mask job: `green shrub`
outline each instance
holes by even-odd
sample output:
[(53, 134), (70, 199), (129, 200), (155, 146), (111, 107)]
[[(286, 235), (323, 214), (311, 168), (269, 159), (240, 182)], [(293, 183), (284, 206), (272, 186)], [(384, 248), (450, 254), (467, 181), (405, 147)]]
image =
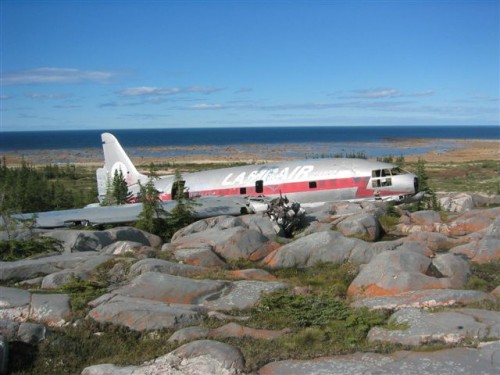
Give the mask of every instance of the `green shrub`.
[(4, 240), (0, 241), (0, 261), (14, 261), (45, 253), (56, 252), (62, 252), (62, 244), (59, 240), (49, 237), (39, 237), (26, 240)]

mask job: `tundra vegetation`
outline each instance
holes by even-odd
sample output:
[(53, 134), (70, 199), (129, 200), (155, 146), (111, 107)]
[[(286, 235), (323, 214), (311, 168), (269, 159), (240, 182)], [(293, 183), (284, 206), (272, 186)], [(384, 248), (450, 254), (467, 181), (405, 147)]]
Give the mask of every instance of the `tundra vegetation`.
[[(307, 269), (290, 268), (270, 271), (277, 280), (286, 282), (291, 288), (264, 296), (258, 305), (248, 310), (228, 313), (250, 318), (244, 322), (246, 326), (260, 329), (289, 330), (289, 334), (271, 341), (248, 338), (223, 338), (218, 340), (237, 346), (245, 356), (247, 373), (255, 372), (266, 363), (282, 359), (303, 359), (362, 351), (389, 352), (407, 347), (367, 341), (366, 336), (371, 327), (378, 326), (393, 330), (406, 328), (402, 325), (389, 320), (387, 312), (349, 307), (347, 299), (347, 289), (359, 271), (357, 266), (348, 262), (338, 265), (320, 263)], [(168, 341), (173, 331), (167, 329), (151, 332), (139, 332), (115, 325), (98, 323), (89, 319), (82, 319), (89, 312), (88, 302), (103, 294), (115, 282), (106, 277), (108, 270), (118, 266), (126, 269), (131, 263), (128, 257), (116, 257), (99, 266), (92, 278), (88, 280), (74, 278), (58, 291), (70, 295), (75, 321), (64, 328), (52, 328), (44, 341), (35, 346), (16, 342), (12, 344), (10, 370), (17, 374), (78, 374), (84, 367), (99, 363), (113, 363), (119, 365), (138, 364), (165, 354), (179, 345)], [(3, 162), (0, 169), (0, 212), (6, 216), (15, 213), (79, 207), (95, 201), (89, 197), (96, 194), (94, 172), (81, 167), (65, 166), (34, 167), (26, 163), (17, 168), (9, 167)], [(417, 173), (426, 191), (474, 191), (498, 195), (500, 188), (498, 177), (500, 161), (489, 161), (459, 165), (418, 163), (406, 163), (405, 168)], [(137, 224), (138, 228), (170, 238), (175, 230), (192, 222), (192, 207), (182, 194), (176, 196), (179, 202), (179, 212), (168, 215), (160, 211), (152, 178), (141, 189), (141, 198), (145, 207)], [(31, 257), (41, 252), (60, 251), (60, 242), (46, 238), (42, 240), (36, 238), (27, 241), (9, 240), (0, 242), (0, 260), (8, 261)], [(489, 292), (500, 284), (500, 260), (472, 266), (467, 288)], [(386, 232), (398, 221), (398, 210), (391, 205), (380, 220)], [(68, 201), (64, 204), (49, 201), (56, 196), (48, 194), (45, 203), (32, 203), (44, 191), (61, 191)], [(206, 318), (201, 325), (216, 329), (226, 323), (214, 318)], [(229, 264), (234, 269), (248, 269), (257, 264), (247, 261), (235, 261)], [(224, 274), (219, 270), (202, 278), (221, 278)], [(183, 193), (182, 176), (179, 171), (175, 177)], [(489, 304), (490, 309), (500, 310), (498, 302)], [(191, 169), (176, 165), (177, 169), (185, 172)], [(122, 186), (119, 174), (115, 186)], [(170, 232), (164, 233), (165, 224), (171, 228)], [(426, 208), (434, 208), (431, 200)], [(79, 193), (79, 186), (84, 188), (84, 193)], [(397, 163), (405, 163), (400, 157)], [(128, 196), (123, 189), (120, 194)], [(431, 343), (427, 348), (436, 348)]]

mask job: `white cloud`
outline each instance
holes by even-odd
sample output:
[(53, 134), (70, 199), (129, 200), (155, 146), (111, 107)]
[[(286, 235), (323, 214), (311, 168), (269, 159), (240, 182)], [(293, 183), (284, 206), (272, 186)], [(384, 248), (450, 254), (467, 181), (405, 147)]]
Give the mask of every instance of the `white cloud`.
[(67, 98), (71, 95), (65, 94), (55, 94), (37, 93), (26, 93), (25, 96), (32, 99), (62, 99)]
[(118, 75), (116, 72), (109, 71), (87, 70), (83, 70), (72, 68), (65, 68), (44, 67), (35, 69), (13, 72), (7, 72), (1, 75), (0, 78), (1, 85), (17, 85), (36, 84), (59, 83), (77, 83), (84, 82), (107, 83), (109, 82)]
[(224, 106), (220, 104), (216, 104), (200, 103), (201, 104), (196, 104), (190, 107), (191, 109), (202, 110), (206, 110), (223, 109), (224, 107)]
[(0, 100), (7, 100), (12, 99), (12, 96), (6, 95), (0, 95)]
[(180, 88), (166, 88), (145, 86), (136, 87), (128, 88), (118, 91), (117, 93), (124, 96), (164, 96), (181, 94), (192, 93), (210, 94), (221, 90), (223, 89), (218, 88), (199, 86), (192, 86)]
[(351, 95), (341, 96), (337, 98), (342, 99), (374, 99), (389, 98), (412, 97), (432, 96), (435, 93), (431, 90), (420, 92), (415, 92), (405, 93), (397, 89), (389, 88), (379, 88), (375, 89), (368, 89), (354, 90)]

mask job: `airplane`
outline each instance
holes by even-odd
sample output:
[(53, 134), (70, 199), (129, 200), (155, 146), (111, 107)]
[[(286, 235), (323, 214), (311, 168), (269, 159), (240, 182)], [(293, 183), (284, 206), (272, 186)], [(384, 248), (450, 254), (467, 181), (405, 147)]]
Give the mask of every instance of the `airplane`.
[[(178, 193), (193, 198), (199, 197), (224, 196), (244, 197), (251, 200), (261, 197), (272, 199), (283, 195), (292, 201), (300, 202), (304, 207), (335, 201), (348, 201), (379, 200), (401, 202), (419, 198), (419, 184), (417, 176), (392, 164), (362, 159), (345, 158), (296, 160), (283, 162), (216, 169), (183, 174), (182, 181), (177, 181), (174, 175), (163, 176), (153, 180), (161, 201), (174, 201)], [(106, 194), (106, 190), (116, 171), (121, 171), (133, 196), (137, 199), (141, 186), (150, 179), (145, 174), (140, 174), (114, 135), (104, 132), (101, 136), (104, 154), (104, 166), (96, 171), (100, 201)]]
[[(198, 200), (194, 209), (196, 217), (200, 219), (222, 215), (239, 215), (266, 211), (273, 201), (285, 195), (287, 200), (300, 203), (301, 207), (309, 207), (335, 201), (350, 201), (377, 200), (403, 202), (418, 200), (424, 193), (419, 191), (419, 185), (417, 176), (392, 164), (362, 159), (338, 158), (301, 160), (217, 169), (184, 174), (181, 181), (177, 181), (174, 175), (163, 176), (154, 180), (163, 209), (170, 212), (177, 204), (176, 197), (178, 193)], [(34, 220), (33, 227), (42, 228), (52, 228), (82, 225), (124, 224), (136, 221), (142, 209), (142, 203), (138, 203), (141, 184), (149, 182), (149, 177), (138, 172), (136, 168), (116, 138), (111, 133), (102, 133), (104, 157), (104, 166), (96, 170), (99, 200), (104, 199), (107, 188), (116, 171), (121, 171), (127, 183), (129, 190), (135, 198), (131, 204), (111, 206), (90, 205), (85, 208), (13, 215), (16, 220)], [(5, 224), (0, 217), (0, 227)]]

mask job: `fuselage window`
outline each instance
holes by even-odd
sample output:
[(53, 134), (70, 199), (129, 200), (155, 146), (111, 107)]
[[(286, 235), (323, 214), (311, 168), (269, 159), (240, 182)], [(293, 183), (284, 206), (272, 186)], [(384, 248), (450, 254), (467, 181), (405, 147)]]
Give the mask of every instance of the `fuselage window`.
[(380, 177), (381, 175), (381, 170), (373, 170), (372, 173), (372, 177)]
[(389, 178), (384, 179), (386, 180), (382, 179), (382, 186), (392, 186), (392, 180), (393, 179)]
[(259, 180), (255, 182), (255, 185), (256, 193), (263, 193), (263, 180)]
[(382, 177), (391, 176), (391, 173), (389, 169), (383, 169), (382, 172)]
[(309, 184), (309, 188), (312, 189), (317, 188), (317, 184), (316, 181), (310, 181)]
[(242, 187), (241, 189), (240, 187), (240, 194), (244, 195), (245, 193), (246, 195), (246, 187)]

